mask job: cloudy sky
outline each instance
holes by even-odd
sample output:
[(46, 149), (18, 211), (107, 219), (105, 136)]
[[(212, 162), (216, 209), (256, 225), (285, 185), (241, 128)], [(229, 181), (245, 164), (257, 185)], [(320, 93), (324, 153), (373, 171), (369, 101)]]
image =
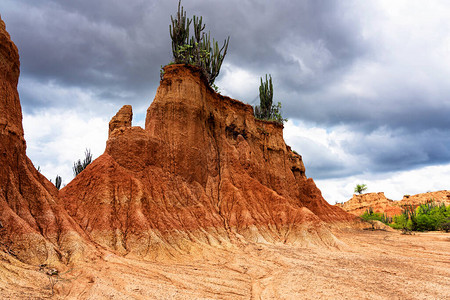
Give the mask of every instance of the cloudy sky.
[[(359, 183), (367, 183), (370, 192), (384, 192), (389, 199), (400, 200), (404, 194), (413, 194), (450, 188), (450, 1), (386, 0), (359, 1), (309, 0), (289, 1), (231, 0), (225, 1), (183, 0), (188, 16), (201, 15), (212, 35), (219, 40), (231, 37), (227, 56), (216, 83), (223, 94), (253, 105), (258, 103), (259, 77), (271, 73), (274, 81), (274, 101), (282, 101), (283, 115), (290, 120), (285, 124), (284, 135), (286, 142), (303, 156), (308, 176), (314, 178), (326, 200), (332, 203), (345, 201), (352, 196), (354, 186)], [(123, 104), (132, 104), (134, 112), (133, 125), (143, 125), (147, 108), (153, 99), (158, 85), (160, 67), (171, 61), (171, 50), (169, 33), (170, 15), (176, 14), (177, 0), (154, 1), (148, 0), (82, 0), (74, 1), (52, 0), (1, 0), (0, 14), (20, 52), (21, 74), (19, 85), (28, 155), (49, 179), (61, 174), (65, 183), (71, 181), (73, 161), (83, 157), (85, 148), (90, 148), (96, 158), (104, 152), (108, 122)]]

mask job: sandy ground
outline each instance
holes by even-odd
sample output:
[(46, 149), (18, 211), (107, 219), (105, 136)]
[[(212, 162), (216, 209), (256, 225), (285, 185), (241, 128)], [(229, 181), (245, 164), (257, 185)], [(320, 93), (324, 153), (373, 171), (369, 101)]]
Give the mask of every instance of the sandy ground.
[(181, 257), (169, 262), (150, 262), (120, 257), (107, 252), (95, 262), (64, 271), (60, 281), (55, 284), (55, 296), (51, 295), (48, 278), (34, 266), (29, 266), (19, 263), (6, 253), (0, 254), (0, 299), (218, 299), (450, 299), (450, 234), (440, 233), (418, 233), (414, 235), (403, 235), (398, 232), (357, 230), (350, 230), (336, 234), (346, 245), (342, 249), (300, 248), (284, 245), (272, 245), (250, 244), (239, 249), (227, 250), (210, 249), (201, 255)]

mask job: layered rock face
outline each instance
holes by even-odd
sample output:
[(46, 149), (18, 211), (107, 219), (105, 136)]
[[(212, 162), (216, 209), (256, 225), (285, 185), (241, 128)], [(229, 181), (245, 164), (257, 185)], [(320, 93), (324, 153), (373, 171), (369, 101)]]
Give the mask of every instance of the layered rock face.
[(154, 100), (148, 110), (145, 129), (130, 126), (132, 114), (128, 107), (122, 108), (110, 123), (110, 130), (105, 153), (91, 164), (59, 193), (68, 212), (95, 241), (108, 248), (122, 252), (154, 257), (172, 251), (191, 251), (192, 247), (204, 244), (227, 247), (231, 244), (244, 241), (269, 242), (284, 242), (303, 245), (316, 244), (333, 245), (336, 241), (325, 223), (346, 222), (354, 218), (350, 215), (326, 202), (312, 180), (307, 178), (301, 156), (294, 154), (283, 140), (282, 125), (275, 123), (255, 120), (252, 107), (235, 100), (217, 94), (210, 88), (199, 70), (188, 66), (174, 65), (165, 68), (165, 74)]
[(403, 206), (408, 205), (412, 205), (416, 206), (429, 202), (433, 202), (439, 204), (445, 204), (446, 206), (450, 205), (450, 191), (448, 190), (441, 190), (441, 191), (422, 193), (414, 195), (404, 195), (402, 200), (398, 201), (398, 205)]
[(132, 106), (124, 106), (111, 120), (105, 153), (93, 162), (68, 185), (60, 191), (36, 170), (26, 154), (26, 145), (23, 134), (21, 109), (17, 88), (20, 63), (17, 49), (0, 20), (0, 248), (30, 264), (69, 262), (96, 252), (101, 248), (152, 259), (213, 247), (232, 247), (250, 242), (272, 243), (277, 242), (301, 245), (319, 245), (334, 246), (338, 242), (330, 230), (330, 225), (350, 221), (354, 218), (339, 208), (331, 206), (323, 199), (313, 180), (307, 178), (301, 156), (294, 154), (284, 142), (281, 124), (255, 120), (252, 107), (213, 92), (198, 68), (177, 65), (166, 67), (165, 74), (153, 103), (148, 110), (145, 129), (132, 126)]
[(17, 90), (20, 65), (18, 51), (6, 30), (4, 23), (0, 18), (0, 167), (0, 246), (5, 251), (16, 256), (23, 261), (34, 264), (63, 260), (68, 261), (73, 254), (80, 253), (82, 246), (79, 242), (81, 238), (76, 225), (66, 212), (63, 207), (57, 203), (57, 196), (58, 192), (54, 185), (38, 172), (26, 155), (26, 145), (23, 132), (21, 107)]
[(346, 202), (340, 204), (336, 204), (336, 206), (340, 207), (344, 210), (354, 215), (359, 216), (366, 212), (370, 207), (374, 212), (381, 213), (385, 213), (390, 216), (401, 214), (402, 209), (398, 206), (396, 206), (394, 201), (390, 199), (386, 198), (383, 192), (377, 193), (369, 193), (358, 195), (354, 194), (352, 198)]
[(337, 204), (335, 205), (350, 213), (357, 216), (361, 215), (370, 208), (372, 208), (374, 212), (385, 213), (389, 216), (392, 216), (401, 214), (404, 207), (411, 205), (415, 207), (428, 202), (433, 202), (437, 204), (441, 204), (450, 205), (450, 191), (444, 190), (442, 191), (430, 192), (413, 195), (405, 195), (402, 200), (396, 201), (386, 198), (383, 192), (377, 193), (370, 193), (358, 195), (355, 194), (351, 199), (346, 202)]

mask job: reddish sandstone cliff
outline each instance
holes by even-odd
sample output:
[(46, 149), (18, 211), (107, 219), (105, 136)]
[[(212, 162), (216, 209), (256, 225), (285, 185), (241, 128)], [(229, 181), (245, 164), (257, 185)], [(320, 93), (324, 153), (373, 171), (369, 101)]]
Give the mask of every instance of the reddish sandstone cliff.
[(340, 207), (344, 210), (354, 215), (359, 216), (371, 208), (374, 212), (381, 213), (385, 213), (390, 216), (401, 214), (402, 209), (395, 205), (394, 201), (386, 198), (383, 192), (377, 193), (369, 193), (358, 195), (355, 193), (351, 199), (343, 203), (336, 204), (336, 206)]
[(6, 31), (4, 22), (0, 18), (0, 169), (0, 248), (26, 262), (34, 264), (61, 260), (67, 261), (74, 255), (81, 253), (83, 248), (76, 225), (66, 212), (63, 207), (57, 203), (57, 196), (58, 192), (54, 185), (38, 172), (26, 155), (26, 145), (23, 133), (21, 107), (17, 90), (20, 62), (17, 48)]
[(372, 208), (374, 212), (383, 213), (387, 214), (389, 216), (400, 215), (404, 207), (411, 205), (415, 207), (428, 202), (433, 202), (437, 204), (441, 204), (450, 205), (450, 191), (442, 190), (443, 191), (430, 192), (413, 195), (405, 195), (401, 201), (394, 201), (386, 198), (383, 192), (377, 193), (370, 193), (358, 195), (355, 194), (351, 199), (343, 203), (341, 203), (335, 205), (354, 215), (359, 216), (361, 215), (370, 208)]
[(306, 178), (301, 156), (294, 154), (284, 142), (281, 124), (254, 120), (252, 107), (235, 100), (215, 94), (199, 70), (192, 67), (176, 65), (168, 67), (154, 100), (148, 111), (145, 129), (132, 126), (132, 106), (124, 106), (110, 122), (106, 151), (61, 191), (38, 172), (26, 155), (26, 146), (23, 134), (21, 109), (17, 89), (19, 70), (18, 52), (5, 29), (4, 23), (0, 22), (0, 224), (0, 248), (31, 264), (67, 262), (94, 252), (97, 244), (119, 253), (151, 258), (190, 252), (205, 246), (224, 247), (244, 244), (248, 241), (268, 243), (278, 242), (305, 245), (335, 245), (337, 241), (331, 232), (328, 224), (344, 222), (354, 219), (341, 209), (328, 205), (311, 179)]
[[(251, 106), (215, 93), (196, 68), (178, 65), (165, 67), (165, 74), (154, 100), (148, 110), (145, 129), (130, 126), (132, 113), (125, 106), (110, 122), (110, 133), (105, 153), (95, 161), (59, 193), (70, 215), (85, 229), (93, 240), (110, 249), (152, 257), (170, 251), (189, 251), (193, 246), (205, 244), (225, 247), (238, 241), (285, 242), (296, 244), (335, 244), (335, 239), (324, 222), (339, 222), (351, 220), (351, 216), (340, 209), (329, 205), (322, 197), (312, 179), (307, 179), (301, 157), (293, 153), (283, 140), (282, 125), (275, 123), (255, 120)], [(112, 124), (123, 124), (120, 128)]]
[(445, 204), (446, 206), (450, 205), (450, 191), (448, 190), (440, 190), (442, 191), (429, 192), (412, 195), (404, 195), (402, 200), (395, 202), (397, 205), (402, 206), (411, 205), (416, 206), (429, 202), (433, 202), (437, 204)]

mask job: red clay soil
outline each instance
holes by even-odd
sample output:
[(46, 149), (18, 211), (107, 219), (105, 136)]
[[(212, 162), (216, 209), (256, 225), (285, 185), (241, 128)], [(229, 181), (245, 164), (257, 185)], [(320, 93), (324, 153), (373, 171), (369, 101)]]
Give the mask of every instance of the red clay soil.
[[(434, 232), (403, 235), (398, 232), (362, 230), (352, 230), (339, 232), (336, 236), (347, 245), (341, 249), (317, 247), (299, 247), (283, 244), (260, 244), (250, 243), (239, 249), (211, 249), (207, 255), (190, 255), (175, 261), (158, 262), (131, 258), (105, 253), (90, 263), (79, 263), (61, 274), (60, 279), (54, 287), (55, 294), (51, 299), (222, 299), (238, 300), (259, 299), (428, 299), (450, 299), (450, 268), (449, 252), (450, 234)], [(52, 297), (48, 277), (39, 267), (21, 264), (12, 257), (0, 252), (0, 299), (46, 299)]]
[(427, 203), (432, 202), (436, 204), (445, 204), (446, 206), (450, 205), (450, 190), (440, 190), (442, 191), (429, 192), (412, 195), (404, 195), (402, 200), (394, 202), (400, 206), (404, 206), (411, 205), (416, 206)]

